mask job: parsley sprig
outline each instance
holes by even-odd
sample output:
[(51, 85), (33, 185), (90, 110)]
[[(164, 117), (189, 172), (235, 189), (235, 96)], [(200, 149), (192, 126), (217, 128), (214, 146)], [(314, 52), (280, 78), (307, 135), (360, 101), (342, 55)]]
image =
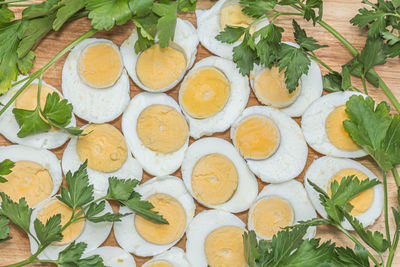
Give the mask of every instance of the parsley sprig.
[(72, 214), (68, 221), (63, 225), (61, 225), (61, 215), (57, 214), (51, 217), (44, 223), (36, 219), (33, 222), (35, 233), (32, 233), (30, 229), (31, 217), (33, 209), (28, 206), (24, 198), (20, 198), (19, 202), (15, 202), (7, 195), (3, 192), (0, 192), (1, 201), (0, 210), (0, 242), (10, 239), (9, 233), (10, 229), (9, 223), (12, 222), (23, 230), (34, 239), (38, 245), (38, 249), (32, 256), (25, 260), (10, 266), (22, 266), (30, 263), (41, 262), (55, 263), (59, 266), (104, 266), (101, 258), (97, 255), (86, 258), (81, 257), (87, 245), (84, 243), (72, 243), (60, 253), (57, 260), (36, 260), (37, 256), (47, 248), (51, 243), (62, 240), (63, 237), (62, 232), (74, 222), (84, 219), (95, 223), (104, 222), (113, 222), (120, 221), (121, 218), (130, 214), (110, 213), (111, 212), (104, 213), (105, 205), (106, 200), (113, 200), (117, 201), (131, 209), (137, 214), (155, 222), (164, 224), (168, 223), (163, 217), (156, 212), (151, 210), (153, 207), (151, 203), (141, 200), (141, 195), (134, 190), (140, 181), (132, 179), (119, 179), (115, 177), (109, 177), (109, 189), (107, 195), (98, 199), (94, 199), (94, 194), (93, 185), (90, 185), (87, 173), (87, 162), (85, 162), (73, 173), (69, 171), (66, 175), (66, 179), (67, 187), (61, 186), (61, 194), (56, 198), (60, 201), (64, 203), (72, 209)]
[(15, 163), (8, 159), (6, 159), (1, 162), (0, 163), (0, 183), (4, 183), (8, 181), (7, 180), (3, 175), (7, 175), (11, 173), (12, 171), (12, 169), (15, 165)]

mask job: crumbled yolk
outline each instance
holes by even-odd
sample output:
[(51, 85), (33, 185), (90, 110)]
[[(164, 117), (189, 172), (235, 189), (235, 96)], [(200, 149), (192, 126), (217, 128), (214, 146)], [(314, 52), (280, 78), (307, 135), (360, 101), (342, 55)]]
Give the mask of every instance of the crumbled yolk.
[[(38, 212), (37, 219), (40, 220), (44, 225), (48, 219), (53, 216), (57, 214), (61, 214), (61, 226), (65, 225), (71, 217), (72, 213), (72, 209), (62, 202), (57, 199), (54, 199), (47, 203), (43, 209)], [(54, 242), (54, 244), (61, 245), (67, 244), (75, 240), (82, 232), (84, 228), (85, 224), (85, 220), (81, 219), (81, 220), (76, 221), (71, 224), (62, 232), (63, 237), (62, 241)]]
[[(353, 206), (352, 212), (351, 210), (350, 215), (354, 216), (358, 216), (366, 212), (372, 205), (374, 197), (374, 188), (369, 188), (359, 194), (348, 202)], [(354, 175), (361, 181), (368, 179), (367, 175), (357, 169), (353, 169), (349, 168), (347, 169), (343, 169), (338, 172), (332, 177), (328, 186), (328, 195), (331, 196), (331, 183), (336, 181), (340, 184), (342, 178)]]
[(147, 199), (154, 207), (153, 210), (157, 212), (167, 220), (169, 224), (159, 224), (146, 219), (144, 217), (137, 215), (134, 221), (135, 227), (140, 236), (147, 241), (159, 245), (166, 245), (179, 239), (185, 230), (186, 222), (186, 214), (184, 209), (180, 203), (174, 198), (166, 194), (159, 193), (151, 196)]
[(177, 80), (180, 75), (186, 70), (186, 57), (182, 52), (170, 46), (162, 49), (158, 43), (142, 52), (139, 56), (136, 65), (136, 72), (138, 77), (142, 84), (151, 89), (155, 90), (164, 88)]
[(184, 109), (189, 115), (195, 118), (207, 118), (219, 112), (225, 105), (230, 95), (230, 83), (224, 74), (219, 70), (213, 67), (206, 67), (204, 68), (200, 68), (192, 73), (185, 82), (182, 89), (181, 101)]
[(325, 123), (326, 132), (329, 140), (334, 146), (341, 150), (351, 152), (357, 151), (362, 148), (356, 143), (353, 140), (343, 126), (343, 121), (350, 120), (345, 111), (346, 107), (347, 106), (343, 105), (334, 109), (328, 116)]
[(141, 112), (138, 118), (136, 130), (140, 141), (148, 148), (153, 151), (165, 154), (174, 152), (181, 148), (186, 143), (188, 136), (188, 126), (183, 116), (175, 109), (169, 106), (157, 104), (148, 107)]
[(277, 149), (279, 145), (280, 141), (280, 134), (279, 130), (275, 124), (272, 120), (265, 116), (259, 115), (254, 115), (244, 119), (244, 120), (240, 122), (236, 129), (234, 136), (234, 143), (237, 148), (243, 157), (253, 159), (263, 159), (267, 158), (273, 154)]
[(118, 50), (110, 44), (101, 42), (90, 45), (81, 53), (78, 64), (78, 72), (82, 80), (87, 84), (92, 87), (99, 88), (104, 88), (112, 86), (118, 79), (122, 71), (122, 62), (120, 54)]
[(77, 152), (81, 161), (88, 160), (88, 166), (92, 169), (102, 172), (107, 173), (116, 171), (121, 168), (128, 158), (127, 146), (123, 136), (114, 126), (107, 124), (91, 124), (84, 129), (83, 134), (87, 135), (78, 137), (77, 146)]
[(284, 71), (279, 72), (279, 67), (272, 67), (271, 69), (267, 68), (263, 69), (255, 78), (254, 83), (254, 90), (257, 97), (263, 104), (272, 106), (277, 108), (281, 108), (286, 107), (293, 103), (297, 98), (301, 90), (300, 86), (297, 87), (296, 90), (291, 93), (289, 93), (285, 82)]
[(225, 29), (228, 26), (240, 27), (244, 27), (247, 28), (254, 20), (255, 19), (242, 12), (243, 7), (242, 6), (238, 4), (233, 4), (235, 5), (229, 5), (222, 8), (220, 12), (220, 25), (221, 29)]
[(238, 184), (238, 173), (236, 167), (230, 159), (224, 155), (215, 153), (204, 156), (197, 162), (192, 171), (192, 186), (193, 194), (205, 203), (212, 205), (218, 205), (226, 202), (230, 199), (236, 191)]
[(222, 266), (237, 267), (243, 267), (247, 266), (244, 253), (243, 237), (244, 229), (236, 226), (223, 226), (212, 231), (206, 238), (204, 245), (204, 249), (207, 261), (209, 266), (222, 267)]
[(154, 261), (149, 263), (144, 266), (146, 267), (173, 267), (173, 265), (168, 262), (164, 260), (157, 260), (159, 261)]
[(53, 188), (53, 181), (51, 176), (47, 169), (46, 169), (41, 165), (35, 162), (29, 161), (17, 161), (10, 174), (4, 176), (8, 181), (5, 183), (0, 183), (0, 192), (3, 192), (10, 196), (11, 199), (18, 202), (20, 198), (25, 197), (27, 204), (31, 207), (35, 206), (45, 199), (50, 196)]
[(257, 202), (251, 212), (250, 219), (253, 225), (254, 229), (258, 235), (270, 240), (276, 234), (284, 228), (293, 224), (294, 216), (292, 208), (290, 204), (286, 200), (276, 197), (272, 197), (268, 198), (263, 198), (258, 201)]

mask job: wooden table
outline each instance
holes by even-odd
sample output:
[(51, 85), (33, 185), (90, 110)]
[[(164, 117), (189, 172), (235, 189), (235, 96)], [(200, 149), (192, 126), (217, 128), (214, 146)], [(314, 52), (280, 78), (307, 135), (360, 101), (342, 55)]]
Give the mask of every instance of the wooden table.
[[(330, 24), (342, 34), (359, 50), (363, 47), (367, 33), (351, 25), (349, 21), (357, 12), (362, 5), (360, 0), (324, 0), (324, 20)], [(42, 42), (36, 50), (36, 59), (33, 72), (44, 65), (52, 58), (65, 46), (90, 28), (90, 21), (84, 17), (67, 25), (57, 33), (52, 32)], [(329, 47), (318, 50), (317, 55), (335, 69), (340, 71), (340, 66), (352, 58), (351, 54), (333, 36), (320, 26), (313, 27), (312, 23), (307, 23), (299, 17), (298, 22), (307, 32), (322, 44), (329, 45)], [(11, 232), (12, 239), (6, 242), (0, 243), (0, 265), (11, 264), (22, 260), (30, 256), (29, 242), (25, 233), (13, 226)], [(376, 69), (383, 79), (394, 92), (396, 97), (400, 99), (400, 65), (399, 58), (389, 60), (384, 66), (380, 66)], [(132, 22), (125, 25), (116, 27), (108, 32), (99, 32), (93, 37), (110, 39), (119, 46), (129, 36), (133, 27)], [(341, 245), (354, 247), (354, 244), (341, 233), (330, 227), (321, 226), (317, 231), (317, 236), (325, 240), (331, 240)], [(43, 80), (61, 90), (61, 74), (66, 55), (46, 72)], [(283, 40), (288, 41), (294, 41), (291, 28), (291, 17), (281, 17), (275, 22), (285, 28)], [(396, 202), (396, 193), (394, 179), (389, 175), (388, 179), (389, 195), (389, 207)], [(369, 85), (370, 95), (377, 101), (388, 100), (381, 90)], [(381, 177), (376, 164), (367, 156), (359, 161)], [(383, 213), (378, 220), (370, 229), (384, 231), (384, 218)], [(198, 0), (198, 9), (206, 9), (212, 6), (214, 2), (209, 0)], [(201, 44), (198, 48), (197, 61), (212, 54), (201, 46)], [(315, 158), (321, 156), (309, 147), (308, 161), (305, 170)], [(194, 12), (180, 15), (181, 18), (190, 20), (196, 27), (196, 18)], [(112, 232), (103, 245), (118, 246)], [(131, 97), (143, 91), (131, 81)], [(260, 105), (252, 93), (247, 106)], [(167, 93), (177, 99), (179, 84), (173, 89)], [(139, 267), (150, 258), (135, 257), (136, 262)], [(66, 145), (54, 150), (60, 160)], [(393, 266), (400, 266), (400, 251), (398, 249)], [(247, 223), (247, 211), (237, 214), (243, 221)], [(120, 129), (121, 123), (121, 116), (111, 123)], [(9, 145), (12, 144), (0, 135), (0, 145)], [(213, 135), (229, 140), (229, 132)], [(176, 246), (185, 248), (185, 236)], [(148, 174), (144, 173), (142, 182), (146, 181), (152, 177)], [(205, 209), (197, 203), (196, 214)], [(260, 192), (266, 184), (258, 180)], [(304, 171), (296, 179), (303, 182)], [(357, 78), (355, 85), (361, 88), (361, 83)], [(78, 119), (79, 126), (86, 123), (82, 120)], [(181, 177), (180, 169), (174, 175)], [(391, 217), (391, 226), (393, 229), (394, 221)], [(115, 203), (112, 208), (117, 209)]]

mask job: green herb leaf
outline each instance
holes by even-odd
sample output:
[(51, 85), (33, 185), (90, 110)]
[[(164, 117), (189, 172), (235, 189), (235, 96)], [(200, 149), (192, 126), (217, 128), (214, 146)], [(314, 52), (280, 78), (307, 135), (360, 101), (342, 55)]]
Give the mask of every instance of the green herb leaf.
[(323, 14), (323, 1), (321, 0), (306, 0), (306, 2), (304, 8), (304, 17), (307, 21), (312, 20), (314, 25), (315, 25), (317, 21), (321, 19)]
[(181, 11), (186, 12), (190, 11), (194, 11), (196, 9), (196, 5), (197, 1), (195, 0), (178, 0), (178, 10)]
[(244, 31), (245, 33), (245, 28), (241, 27), (234, 27), (228, 26), (223, 30), (225, 31), (220, 32), (216, 37), (216, 39), (224, 43), (232, 44), (239, 40), (242, 35), (243, 37)]
[(341, 247), (337, 247), (336, 249), (338, 256), (339, 259), (347, 266), (353, 266), (368, 267), (370, 266), (368, 256), (368, 252), (365, 248), (358, 245), (356, 245), (354, 249), (354, 251), (351, 249), (347, 247), (345, 248)]
[(0, 6), (0, 28), (2, 24), (6, 24), (10, 22), (14, 17), (14, 13), (6, 6), (8, 5), (4, 5)]
[(23, 74), (25, 74), (29, 72), (32, 69), (33, 65), (33, 61), (35, 58), (36, 57), (34, 52), (33, 51), (29, 51), (24, 57), (20, 58), (18, 58), (17, 63), (19, 71)]
[(3, 192), (0, 192), (0, 196), (2, 200), (1, 205), (1, 215), (7, 217), (10, 221), (18, 226), (28, 233), (30, 232), (29, 229), (30, 222), (32, 211), (32, 209), (28, 207), (27, 202), (26, 204), (25, 198), (21, 198), (18, 203), (11, 200), (10, 197)]
[(130, 0), (129, 2), (129, 6), (133, 14), (138, 16), (141, 17), (148, 15), (151, 11), (154, 1), (155, 0)]
[(89, 181), (87, 171), (87, 161), (82, 164), (77, 171), (72, 174), (70, 170), (66, 175), (66, 181), (68, 186), (69, 192), (65, 187), (61, 186), (61, 196), (57, 196), (58, 199), (67, 205), (74, 210), (87, 204), (94, 199), (93, 192), (93, 185), (89, 185)]
[(58, 10), (56, 14), (56, 17), (54, 21), (52, 26), (53, 30), (57, 31), (61, 28), (64, 23), (79, 11), (85, 7), (85, 1), (79, 0), (61, 0), (59, 3), (60, 8)]
[(40, 220), (36, 219), (34, 222), (34, 226), (37, 238), (43, 246), (46, 246), (50, 244), (55, 241), (61, 241), (63, 237), (62, 233), (61, 232), (61, 216), (62, 215), (58, 214), (51, 217), (46, 221), (46, 225), (43, 224)]
[(130, 214), (124, 214), (116, 213), (118, 214), (108, 213), (104, 214), (99, 216), (99, 215), (105, 208), (105, 202), (104, 200), (99, 203), (95, 203), (95, 202), (90, 203), (89, 207), (85, 214), (85, 216), (88, 220), (96, 223), (101, 222), (106, 222), (104, 221), (111, 222), (120, 221), (120, 217), (121, 218)]
[(1, 175), (7, 175), (11, 173), (13, 171), (11, 170), (15, 165), (15, 163), (8, 159), (6, 159), (1, 162), (0, 163), (0, 183), (3, 183), (8, 181)]
[(330, 73), (323, 76), (323, 88), (328, 91), (332, 92), (336, 92), (343, 91), (342, 86), (342, 77), (340, 73), (336, 72), (332, 73)]
[(139, 215), (144, 217), (149, 220), (162, 224), (168, 224), (168, 223), (162, 216), (158, 214), (158, 212), (152, 210), (154, 207), (151, 203), (147, 201), (143, 201), (138, 198), (135, 197), (130, 199), (126, 201), (121, 201), (121, 203), (129, 208)]
[(132, 18), (132, 13), (130, 8), (128, 4), (128, 0), (86, 0), (86, 9), (90, 11), (88, 16), (94, 28), (98, 30), (109, 30), (114, 27), (115, 24), (120, 25), (125, 24), (128, 20)]
[(258, 18), (262, 16), (267, 12), (273, 10), (277, 3), (277, 0), (240, 0), (240, 4), (244, 6), (242, 10), (244, 13), (248, 15), (253, 17)]
[(10, 222), (6, 217), (2, 216), (0, 216), (0, 242), (2, 242), (10, 239), (11, 237), (9, 235), (10, 229), (9, 222)]
[(260, 254), (258, 250), (258, 244), (256, 235), (254, 231), (249, 231), (247, 234), (246, 231), (243, 235), (245, 254), (247, 264), (248, 262), (249, 267), (257, 267), (257, 261), (260, 257)]
[(83, 253), (87, 246), (84, 242), (76, 243), (75, 241), (66, 248), (61, 252), (60, 252), (58, 257), (57, 264), (60, 267), (73, 267), (77, 266), (82, 267), (104, 267), (103, 259), (99, 255), (95, 255), (82, 259), (81, 258)]
[(58, 2), (61, 0), (46, 0), (48, 1), (43, 1), (43, 2), (36, 5), (32, 5), (23, 10), (22, 15), (23, 19), (26, 20), (47, 16), (53, 14), (55, 10), (56, 11), (58, 7)]
[(153, 6), (153, 12), (160, 17), (157, 24), (157, 31), (160, 47), (167, 47), (174, 37), (177, 18), (177, 2), (171, 2), (167, 4), (156, 2)]
[(292, 24), (294, 29), (294, 36), (297, 44), (299, 44), (301, 48), (302, 48), (307, 51), (313, 51), (319, 49), (319, 48), (328, 47), (327, 45), (322, 45), (318, 44), (316, 40), (312, 37), (308, 37), (305, 31), (299, 25), (295, 20), (292, 20)]
[(383, 45), (381, 41), (381, 40), (373, 38), (368, 38), (364, 47), (360, 54), (358, 56), (358, 61), (362, 63), (363, 65), (363, 70), (364, 74), (368, 73), (370, 69), (372, 69), (374, 66), (384, 64), (386, 61), (386, 56), (382, 51)]
[(261, 29), (255, 33), (255, 37), (260, 36), (260, 40), (256, 45), (256, 51), (261, 63), (270, 68), (279, 61), (279, 54), (281, 47), (282, 31), (283, 33), (284, 29), (271, 23)]
[(71, 121), (72, 117), (72, 112), (73, 108), (71, 104), (65, 99), (61, 100), (59, 95), (56, 91), (51, 94), (47, 94), (45, 106), (43, 110), (43, 114), (48, 121), (54, 126), (58, 128), (63, 128), (69, 125)]
[(139, 183), (139, 181), (135, 179), (119, 179), (115, 177), (110, 177), (109, 180), (109, 186), (107, 196), (112, 199), (120, 201), (124, 201), (129, 199), (134, 191), (134, 189)]
[(13, 111), (12, 111), (20, 128), (19, 132), (17, 133), (18, 137), (23, 138), (30, 135), (35, 134), (46, 132), (50, 130), (51, 126), (43, 120), (41, 116), (38, 108), (34, 110), (27, 110), (14, 108)]
[(249, 44), (251, 38), (252, 38), (248, 32), (246, 32), (243, 39), (242, 43), (237, 46), (233, 48), (233, 61), (236, 62), (238, 68), (240, 73), (243, 75), (248, 75), (253, 68), (254, 68), (254, 64), (257, 60), (257, 56), (255, 50), (250, 47)]

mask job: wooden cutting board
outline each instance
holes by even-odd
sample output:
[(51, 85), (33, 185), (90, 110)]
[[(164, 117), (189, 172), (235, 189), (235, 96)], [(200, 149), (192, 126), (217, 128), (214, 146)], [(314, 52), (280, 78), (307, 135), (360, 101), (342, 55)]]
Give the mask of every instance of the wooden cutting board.
[[(324, 20), (330, 24), (350, 41), (360, 51), (365, 43), (366, 32), (351, 25), (349, 21), (363, 5), (360, 0), (324, 0)], [(69, 43), (85, 32), (90, 29), (90, 23), (88, 19), (84, 18), (66, 25), (58, 32), (49, 34), (42, 42), (36, 50), (36, 59), (33, 72), (44, 65)], [(312, 23), (308, 23), (298, 17), (298, 22), (307, 32), (321, 43), (330, 46), (317, 51), (318, 56), (336, 70), (340, 70), (340, 66), (352, 58), (350, 53), (333, 36), (320, 26), (313, 27)], [(12, 264), (25, 259), (31, 255), (27, 236), (24, 232), (12, 226), (11, 233), (12, 239), (6, 242), (0, 243), (0, 265)], [(376, 69), (383, 79), (393, 91), (396, 97), (400, 99), (400, 65), (399, 58), (389, 59), (385, 66), (380, 66)], [(125, 25), (116, 27), (109, 32), (103, 31), (98, 33), (93, 37), (110, 39), (119, 46), (129, 36), (133, 27), (132, 22)], [(352, 243), (341, 233), (330, 227), (321, 226), (317, 231), (317, 236), (325, 240), (331, 240), (340, 245), (355, 247)], [(43, 80), (61, 90), (61, 73), (66, 56), (64, 56), (46, 72)], [(275, 23), (285, 28), (283, 41), (294, 41), (291, 26), (292, 17), (281, 17)], [(396, 204), (396, 190), (393, 178), (389, 175), (388, 179), (389, 195), (389, 206)], [(369, 93), (377, 101), (388, 101), (382, 91), (369, 85)], [(377, 166), (368, 156), (358, 161), (372, 170), (381, 178), (381, 174), (378, 170)], [(384, 232), (384, 218), (383, 213), (378, 220), (370, 229)], [(207, 9), (213, 5), (215, 1), (205, 0), (198, 0), (198, 9)], [(314, 159), (322, 156), (309, 147), (308, 159), (306, 169)], [(200, 45), (198, 49), (197, 61), (212, 54)], [(181, 18), (189, 20), (196, 26), (196, 15), (193, 13), (181, 14)], [(131, 97), (143, 91), (131, 81)], [(118, 246), (112, 233), (103, 245)], [(260, 105), (252, 92), (247, 106)], [(173, 89), (167, 93), (177, 100), (179, 84)], [(66, 145), (52, 151), (61, 159)], [(396, 254), (393, 266), (400, 266), (400, 248)], [(150, 258), (135, 257), (136, 262), (139, 267)], [(229, 135), (227, 131), (213, 136), (229, 140)], [(237, 214), (243, 221), (247, 223), (247, 211)], [(9, 145), (12, 144), (0, 135), (0, 145)], [(120, 129), (121, 123), (120, 117), (111, 123)], [(184, 249), (186, 241), (185, 237), (176, 245)], [(142, 183), (146, 181), (152, 177), (144, 172)], [(197, 203), (196, 215), (205, 208)], [(258, 180), (260, 191), (267, 184)], [(296, 179), (303, 182), (304, 171)], [(354, 84), (359, 88), (363, 87), (358, 79)], [(78, 119), (78, 125), (84, 125), (85, 121)], [(391, 217), (391, 227), (393, 232), (394, 221)], [(179, 169), (174, 175), (181, 177)], [(113, 209), (118, 210), (117, 205), (113, 202)], [(295, 120), (300, 124), (300, 118)], [(51, 266), (42, 264), (36, 266)], [(21, 9), (17, 9), (20, 15)], [(322, 71), (327, 72), (321, 67)]]

